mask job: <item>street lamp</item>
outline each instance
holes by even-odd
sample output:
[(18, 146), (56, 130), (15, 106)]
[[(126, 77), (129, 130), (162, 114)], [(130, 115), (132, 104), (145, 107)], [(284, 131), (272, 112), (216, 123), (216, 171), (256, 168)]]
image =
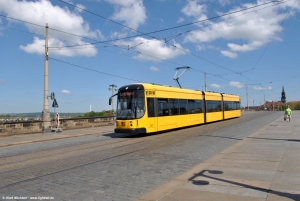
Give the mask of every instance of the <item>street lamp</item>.
[[(117, 91), (118, 89), (116, 85), (112, 84), (108, 86), (110, 87), (108, 88), (111, 92), (112, 90), (112, 96), (114, 95), (114, 91)], [(114, 113), (114, 102), (112, 97), (112, 113), (113, 115)]]

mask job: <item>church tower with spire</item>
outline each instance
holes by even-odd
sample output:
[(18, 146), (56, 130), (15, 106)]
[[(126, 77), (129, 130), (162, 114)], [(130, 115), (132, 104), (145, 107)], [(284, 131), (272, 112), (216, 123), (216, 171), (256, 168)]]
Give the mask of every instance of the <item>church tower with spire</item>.
[(286, 102), (286, 98), (284, 90), (284, 87), (282, 87), (281, 98), (281, 102), (285, 104)]

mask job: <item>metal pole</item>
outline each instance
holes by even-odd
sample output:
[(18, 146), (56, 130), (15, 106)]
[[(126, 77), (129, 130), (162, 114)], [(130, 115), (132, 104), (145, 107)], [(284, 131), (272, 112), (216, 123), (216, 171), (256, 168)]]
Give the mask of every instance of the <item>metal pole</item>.
[(257, 84), (245, 84), (246, 88), (246, 93), (247, 103), (248, 111), (249, 111), (248, 98), (248, 85), (259, 85)]
[(51, 125), (50, 114), (48, 103), (48, 22), (46, 25), (45, 46), (45, 51), (44, 68), (44, 105), (42, 113), (43, 123), (43, 132), (49, 132), (51, 131), (50, 128)]
[(206, 78), (206, 73), (204, 73), (204, 81), (205, 91), (207, 91)]
[[(114, 98), (112, 98), (112, 113), (113, 115), (114, 107)], [(114, 94), (114, 84), (112, 87), (112, 97)]]
[(249, 111), (248, 98), (248, 86), (246, 84), (246, 91), (247, 105), (247, 110)]

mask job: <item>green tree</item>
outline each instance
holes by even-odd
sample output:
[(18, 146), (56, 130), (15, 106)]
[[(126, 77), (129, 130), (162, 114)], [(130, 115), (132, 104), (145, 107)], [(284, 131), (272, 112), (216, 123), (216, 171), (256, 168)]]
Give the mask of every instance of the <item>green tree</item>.
[(110, 116), (112, 115), (112, 111), (110, 110), (104, 110), (101, 112), (96, 112), (94, 111), (88, 112), (83, 115), (79, 115), (76, 117), (96, 117), (101, 116), (99, 117), (104, 116)]
[(279, 111), (285, 111), (287, 107), (286, 105), (282, 105), (279, 107)]
[(300, 110), (300, 102), (298, 102), (295, 106), (295, 110)]
[(300, 102), (295, 103), (289, 104), (291, 109), (294, 110), (300, 110)]

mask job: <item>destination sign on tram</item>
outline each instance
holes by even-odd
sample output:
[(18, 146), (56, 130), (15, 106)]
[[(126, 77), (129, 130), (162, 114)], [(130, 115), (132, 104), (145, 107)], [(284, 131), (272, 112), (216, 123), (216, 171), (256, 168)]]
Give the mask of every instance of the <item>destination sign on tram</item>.
[(146, 95), (155, 95), (155, 91), (146, 91)]

